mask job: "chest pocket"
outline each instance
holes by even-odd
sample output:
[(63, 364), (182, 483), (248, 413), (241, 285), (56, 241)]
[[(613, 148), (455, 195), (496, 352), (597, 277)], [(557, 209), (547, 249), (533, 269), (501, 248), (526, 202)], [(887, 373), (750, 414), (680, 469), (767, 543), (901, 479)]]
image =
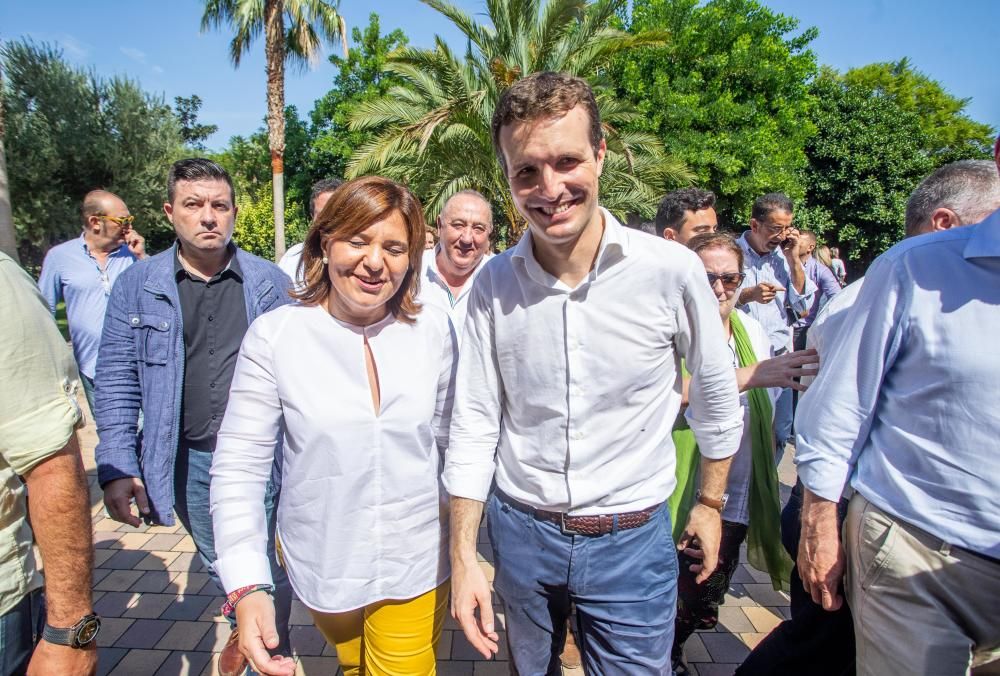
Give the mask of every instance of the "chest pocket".
[(137, 347), (137, 356), (140, 361), (148, 364), (165, 365), (168, 361), (171, 349), (170, 331), (171, 325), (171, 320), (165, 316), (147, 313), (129, 313), (129, 324), (134, 332), (134, 341)]

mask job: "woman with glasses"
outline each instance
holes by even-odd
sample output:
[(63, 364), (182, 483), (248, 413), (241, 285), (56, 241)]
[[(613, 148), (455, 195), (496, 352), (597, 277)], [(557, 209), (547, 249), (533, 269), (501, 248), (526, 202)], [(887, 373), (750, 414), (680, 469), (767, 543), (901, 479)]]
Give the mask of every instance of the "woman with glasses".
[[(679, 553), (678, 606), (672, 655), (675, 675), (690, 673), (683, 659), (683, 644), (696, 629), (713, 629), (718, 621), (718, 609), (738, 565), (740, 548), (744, 541), (748, 541), (748, 561), (756, 568), (769, 574), (775, 589), (787, 588), (792, 562), (780, 544), (780, 502), (772, 432), (773, 405), (782, 387), (802, 388), (793, 378), (803, 374), (803, 369), (818, 362), (814, 350), (802, 351), (771, 358), (771, 341), (761, 324), (744, 313), (734, 312), (738, 290), (744, 279), (742, 249), (730, 235), (723, 233), (708, 233), (695, 236), (686, 244), (699, 255), (705, 267), (708, 281), (719, 302), (720, 315), (731, 352), (744, 410), (744, 430), (740, 447), (733, 459), (729, 475), (727, 493), (720, 508), (723, 526), (717, 569), (702, 585), (694, 581), (701, 568), (702, 552), (696, 547), (690, 547)], [(691, 430), (681, 429), (674, 432), (674, 442), (677, 449), (677, 487), (669, 502), (674, 523), (682, 530), (689, 511), (696, 498), (698, 452)], [(681, 534), (675, 524), (675, 542)]]
[(455, 334), (445, 313), (416, 303), (425, 228), (420, 202), (405, 186), (380, 177), (364, 177), (341, 185), (310, 229), (303, 248), (304, 285), (293, 294), (300, 301), (260, 317), (250, 327), (242, 345), (212, 466), (211, 502), (218, 557), (216, 567), (228, 595), (226, 612), (235, 610), (241, 651), (263, 673), (293, 674), (296, 666), (289, 656), (270, 657), (265, 648), (274, 648), (274, 609), (268, 593), (271, 582), (265, 551), (264, 492), (276, 448), (282, 448), (282, 498), (277, 514), (277, 536), (290, 582), (328, 642), (335, 646), (344, 674), (432, 674), (448, 596), (447, 509), (439, 480), (440, 459), (446, 447), (452, 392)]

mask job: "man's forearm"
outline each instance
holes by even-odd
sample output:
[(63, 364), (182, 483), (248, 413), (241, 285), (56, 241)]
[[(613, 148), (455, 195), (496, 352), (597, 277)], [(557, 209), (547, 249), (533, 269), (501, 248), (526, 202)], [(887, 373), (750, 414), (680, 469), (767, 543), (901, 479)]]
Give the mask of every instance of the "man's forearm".
[(707, 497), (718, 500), (726, 491), (729, 472), (732, 460), (732, 456), (726, 458), (713, 460), (703, 456), (701, 460), (701, 493)]
[(804, 293), (806, 281), (806, 277), (803, 265), (797, 258), (793, 257), (789, 262), (789, 267), (792, 285), (798, 294), (803, 294)]
[(809, 533), (816, 536), (832, 537), (839, 540), (838, 517), (837, 513), (838, 503), (819, 496), (806, 487), (803, 496), (803, 504), (801, 516), (803, 534)]
[(25, 477), (29, 496), (29, 510), (33, 532), (41, 553), (45, 580), (48, 623), (57, 627), (70, 627), (92, 610), (91, 581), (93, 562), (93, 546), (90, 517), (88, 487), (75, 431), (64, 448), (32, 469)]
[(450, 501), (450, 546), (452, 562), (476, 563), (476, 545), (479, 527), (481, 521), (484, 503), (476, 500), (451, 496)]

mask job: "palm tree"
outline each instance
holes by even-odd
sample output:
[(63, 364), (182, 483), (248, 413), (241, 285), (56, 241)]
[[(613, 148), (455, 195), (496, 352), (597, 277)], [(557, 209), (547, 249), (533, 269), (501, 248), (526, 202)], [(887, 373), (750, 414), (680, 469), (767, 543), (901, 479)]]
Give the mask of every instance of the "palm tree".
[(526, 227), (509, 194), (506, 178), (494, 156), (490, 130), (491, 116), (502, 91), (522, 77), (538, 71), (561, 71), (586, 78), (595, 89), (608, 149), (601, 185), (601, 204), (620, 216), (637, 211), (648, 218), (667, 185), (691, 183), (692, 176), (681, 161), (667, 156), (660, 141), (651, 134), (626, 129), (639, 115), (634, 107), (616, 98), (603, 72), (613, 56), (627, 49), (664, 43), (668, 35), (661, 32), (626, 33), (610, 26), (616, 13), (625, 8), (628, 0), (486, 0), (487, 14), (492, 26), (481, 24), (447, 0), (421, 0), (454, 23), (469, 41), (461, 59), (438, 36), (433, 49), (401, 48), (392, 54), (385, 69), (403, 81), (381, 98), (360, 105), (350, 119), (351, 129), (374, 131), (372, 139), (357, 150), (348, 165), (349, 177), (378, 172), (409, 184), (424, 199), (427, 218), (432, 218), (454, 192), (469, 188), (478, 189), (492, 199), (504, 217), (498, 228), (510, 244)]
[(275, 257), (279, 260), (285, 251), (284, 224), (283, 158), (285, 147), (284, 90), (284, 73), (286, 60), (300, 66), (318, 61), (322, 38), (330, 42), (340, 38), (345, 56), (347, 52), (345, 23), (338, 10), (339, 3), (325, 0), (206, 0), (201, 25), (202, 31), (227, 25), (236, 33), (230, 44), (230, 53), (234, 66), (239, 67), (242, 56), (248, 52), (253, 41), (262, 31), (265, 36), (269, 146), (271, 154), (275, 236)]
[(17, 244), (15, 230), (13, 221), (8, 178), (6, 166), (4, 144), (4, 121), (2, 95), (3, 90), (2, 67), (0, 67), (0, 250), (18, 262)]

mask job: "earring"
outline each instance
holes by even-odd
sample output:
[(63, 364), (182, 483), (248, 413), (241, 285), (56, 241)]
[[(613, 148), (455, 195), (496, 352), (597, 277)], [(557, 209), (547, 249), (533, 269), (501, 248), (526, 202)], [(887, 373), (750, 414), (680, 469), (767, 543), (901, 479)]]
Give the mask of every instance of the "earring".
[(324, 265), (328, 265), (329, 261), (328, 257), (327, 256), (323, 256), (322, 261)]

